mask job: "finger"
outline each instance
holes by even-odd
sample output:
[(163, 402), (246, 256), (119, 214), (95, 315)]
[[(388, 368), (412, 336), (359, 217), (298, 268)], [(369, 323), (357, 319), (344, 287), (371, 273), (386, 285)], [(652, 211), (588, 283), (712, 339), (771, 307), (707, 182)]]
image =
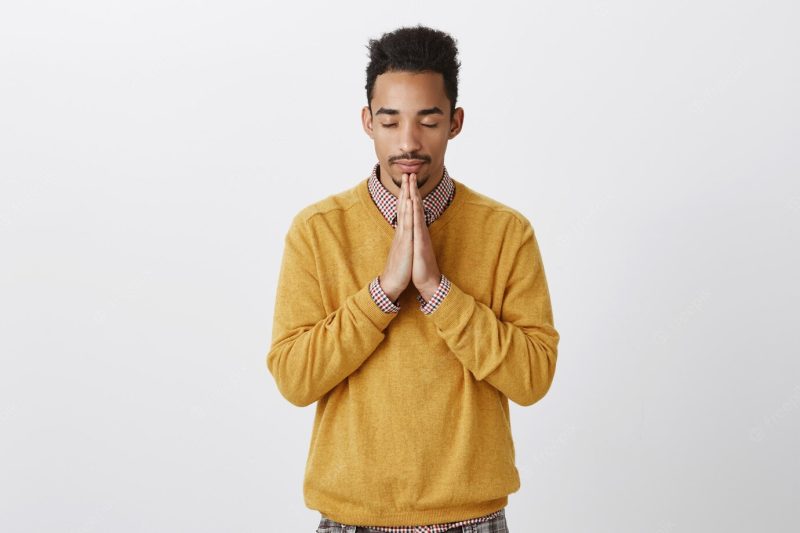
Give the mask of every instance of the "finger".
[[(413, 227), (415, 231), (422, 231), (425, 223), (424, 213), (419, 193), (415, 185), (411, 185), (414, 188), (413, 193), (413, 203), (412, 201), (414, 216), (413, 223)], [(420, 241), (422, 239), (416, 239)]]
[(403, 226), (404, 215), (406, 203), (405, 202), (405, 197), (407, 186), (406, 174), (401, 175), (401, 183), (400, 190), (397, 201), (397, 227), (399, 228)]
[(408, 217), (407, 215), (407, 224), (405, 227), (409, 229), (413, 236), (414, 218), (414, 198), (413, 191), (414, 183), (413, 174), (407, 174), (406, 201)]
[(411, 185), (410, 189), (410, 193), (414, 200), (415, 211), (417, 207), (421, 208), (422, 205), (421, 198), (417, 183), (417, 175), (412, 173), (412, 177), (409, 178)]
[(422, 204), (422, 199), (421, 194), (419, 190), (418, 183), (418, 175), (414, 174), (414, 193), (417, 197), (417, 198), (420, 202), (420, 207)]
[(413, 220), (414, 222), (412, 201), (410, 198), (406, 198), (404, 203), (406, 204), (406, 210), (407, 215), (404, 219), (404, 227), (413, 242)]

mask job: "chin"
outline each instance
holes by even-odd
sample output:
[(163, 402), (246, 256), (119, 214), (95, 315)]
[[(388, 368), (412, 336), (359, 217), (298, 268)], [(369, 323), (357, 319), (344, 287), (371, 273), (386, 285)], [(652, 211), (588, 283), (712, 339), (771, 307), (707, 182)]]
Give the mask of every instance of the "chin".
[[(425, 175), (427, 176), (418, 176), (417, 185), (418, 189), (423, 187), (426, 183), (428, 180), (429, 176)], [(396, 179), (392, 176), (392, 181), (399, 189), (402, 185), (401, 178)]]

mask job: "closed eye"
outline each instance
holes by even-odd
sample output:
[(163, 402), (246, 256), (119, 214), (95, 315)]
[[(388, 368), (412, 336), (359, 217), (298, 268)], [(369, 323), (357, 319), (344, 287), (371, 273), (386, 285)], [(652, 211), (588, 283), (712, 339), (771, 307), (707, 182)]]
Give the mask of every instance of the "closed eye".
[[(389, 123), (387, 124), (381, 124), (381, 126), (385, 128), (389, 128), (397, 126), (397, 123)], [(429, 128), (434, 128), (438, 127), (438, 124), (420, 124), (423, 126)]]

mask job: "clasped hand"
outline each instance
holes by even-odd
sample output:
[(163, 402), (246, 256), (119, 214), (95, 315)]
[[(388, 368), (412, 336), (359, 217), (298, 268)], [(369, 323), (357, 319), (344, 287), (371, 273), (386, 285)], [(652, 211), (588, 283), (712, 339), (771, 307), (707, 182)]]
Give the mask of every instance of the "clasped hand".
[(428, 302), (439, 285), (441, 274), (436, 259), (425, 218), (422, 200), (416, 181), (416, 173), (402, 175), (400, 192), (397, 202), (397, 225), (385, 268), (380, 277), (381, 289), (395, 302), (411, 281), (424, 300)]

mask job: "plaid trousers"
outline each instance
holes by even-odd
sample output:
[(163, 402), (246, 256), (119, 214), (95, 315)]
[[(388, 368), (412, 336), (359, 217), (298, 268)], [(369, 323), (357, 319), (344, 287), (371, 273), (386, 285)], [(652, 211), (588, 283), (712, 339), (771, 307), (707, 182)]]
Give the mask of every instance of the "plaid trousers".
[[(446, 530), (446, 533), (509, 533), (505, 515), (505, 511), (501, 515), (480, 523), (460, 525)], [(368, 527), (341, 524), (322, 515), (319, 525), (316, 530), (316, 533), (384, 533), (382, 531)]]

